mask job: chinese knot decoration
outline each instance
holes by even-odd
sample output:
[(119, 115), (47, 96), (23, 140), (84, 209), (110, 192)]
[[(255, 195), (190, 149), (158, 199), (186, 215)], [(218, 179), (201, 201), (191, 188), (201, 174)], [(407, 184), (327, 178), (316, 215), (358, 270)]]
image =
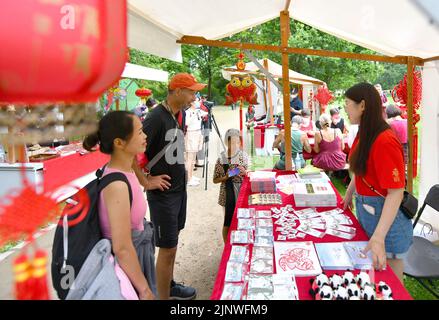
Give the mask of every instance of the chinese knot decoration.
[[(416, 112), (419, 110), (420, 104), (422, 97), (422, 78), (420, 72), (414, 70), (413, 73), (413, 126), (415, 127), (420, 119), (420, 115)], [(407, 118), (407, 74), (406, 74), (400, 82), (392, 91), (392, 96), (395, 102), (399, 102), (402, 106), (399, 106), (403, 112), (403, 117)]]
[(334, 99), (332, 92), (328, 89), (326, 85), (325, 85), (318, 88), (317, 93), (314, 97), (315, 100), (320, 104), (321, 108), (321, 113), (324, 113), (327, 105)]
[[(413, 177), (417, 177), (417, 165), (418, 143), (418, 131), (416, 126), (420, 119), (420, 115), (417, 113), (420, 107), (422, 96), (422, 79), (420, 71), (413, 70), (413, 136)], [(407, 119), (408, 115), (407, 104), (408, 100), (407, 87), (407, 74), (405, 74), (403, 79), (400, 82), (392, 91), (392, 96), (395, 102), (400, 103), (400, 108), (402, 112), (402, 117)]]

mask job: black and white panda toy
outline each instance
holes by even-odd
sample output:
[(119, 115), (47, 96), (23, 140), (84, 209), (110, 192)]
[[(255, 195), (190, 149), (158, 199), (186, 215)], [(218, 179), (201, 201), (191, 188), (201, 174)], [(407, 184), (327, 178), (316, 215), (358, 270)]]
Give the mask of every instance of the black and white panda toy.
[(360, 293), (360, 298), (363, 300), (375, 300), (376, 298), (376, 294), (373, 286), (369, 284), (368, 284), (364, 286)]
[(369, 276), (366, 272), (362, 271), (361, 271), (355, 278), (358, 285), (363, 289), (364, 289), (366, 285), (370, 285), (371, 283), (370, 277)]
[(349, 297), (356, 296), (356, 297), (360, 297), (360, 290), (357, 284), (355, 283), (351, 283), (347, 286), (346, 287)]
[(377, 286), (377, 293), (381, 296), (383, 300), (393, 300), (393, 294), (391, 289), (384, 281), (380, 281)]
[(329, 279), (325, 273), (321, 273), (323, 274), (319, 274), (315, 279), (316, 285), (321, 288), (324, 285), (329, 285)]
[(319, 288), (321, 288), (325, 285), (329, 285), (329, 280), (326, 274), (325, 273), (321, 273), (323, 274), (320, 274), (313, 279), (310, 280), (311, 285), (310, 294), (314, 297), (316, 297)]
[(343, 275), (343, 277), (342, 277), (344, 285), (348, 286), (349, 284), (354, 283), (355, 283), (355, 278), (352, 272), (348, 271), (346, 271)]
[(332, 289), (328, 284), (324, 284), (321, 288), (318, 288), (316, 296), (316, 300), (333, 300), (333, 294), (334, 294)]
[(334, 300), (349, 300), (349, 295), (347, 290), (344, 286), (340, 285), (337, 289), (334, 290)]
[(329, 283), (334, 290), (335, 290), (340, 286), (343, 284), (343, 279), (340, 275), (336, 274), (335, 274), (330, 277), (329, 278)]

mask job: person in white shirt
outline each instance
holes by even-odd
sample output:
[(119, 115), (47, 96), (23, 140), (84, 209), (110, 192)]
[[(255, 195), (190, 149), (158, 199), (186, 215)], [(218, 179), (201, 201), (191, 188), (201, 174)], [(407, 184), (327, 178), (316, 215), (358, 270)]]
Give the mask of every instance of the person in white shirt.
[(195, 163), (196, 157), (197, 152), (202, 148), (203, 139), (201, 131), (202, 116), (204, 116), (208, 113), (200, 109), (200, 102), (198, 99), (192, 103), (190, 108), (185, 111), (185, 122), (187, 131), (185, 137), (185, 163), (186, 169), (188, 173), (188, 186), (198, 186), (200, 183), (198, 178), (193, 175), (193, 171)]

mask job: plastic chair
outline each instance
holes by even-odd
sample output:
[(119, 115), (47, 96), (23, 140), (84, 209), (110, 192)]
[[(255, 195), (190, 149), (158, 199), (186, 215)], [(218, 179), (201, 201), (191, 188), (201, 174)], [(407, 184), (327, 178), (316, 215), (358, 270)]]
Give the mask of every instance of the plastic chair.
[[(439, 247), (422, 237), (414, 236), (412, 245), (404, 261), (404, 274), (415, 279), (426, 289), (437, 298), (439, 299), (439, 288), (436, 288), (433, 280), (439, 280)], [(427, 204), (439, 213), (439, 184), (435, 184), (429, 191), (422, 206), (417, 214), (413, 227), (415, 227)]]

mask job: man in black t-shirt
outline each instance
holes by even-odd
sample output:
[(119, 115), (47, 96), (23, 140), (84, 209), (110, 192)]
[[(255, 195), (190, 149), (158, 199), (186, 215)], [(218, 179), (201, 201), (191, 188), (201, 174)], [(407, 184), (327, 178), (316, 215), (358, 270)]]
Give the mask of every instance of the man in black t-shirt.
[(133, 166), (140, 181), (147, 191), (147, 197), (150, 210), (151, 219), (154, 225), (155, 235), (155, 243), (159, 250), (156, 267), (158, 295), (160, 299), (172, 299), (185, 300), (194, 299), (196, 295), (196, 289), (174, 282), (173, 275), (179, 232), (184, 228), (186, 219), (186, 204), (187, 200), (186, 187), (186, 174), (184, 162), (184, 136), (181, 123), (178, 121), (180, 113), (195, 100), (195, 93), (204, 88), (205, 84), (198, 83), (192, 75), (185, 73), (175, 75), (169, 82), (167, 99), (149, 112), (143, 123), (143, 130), (147, 136), (147, 146), (145, 154), (149, 162), (150, 173), (146, 179), (137, 166)]

